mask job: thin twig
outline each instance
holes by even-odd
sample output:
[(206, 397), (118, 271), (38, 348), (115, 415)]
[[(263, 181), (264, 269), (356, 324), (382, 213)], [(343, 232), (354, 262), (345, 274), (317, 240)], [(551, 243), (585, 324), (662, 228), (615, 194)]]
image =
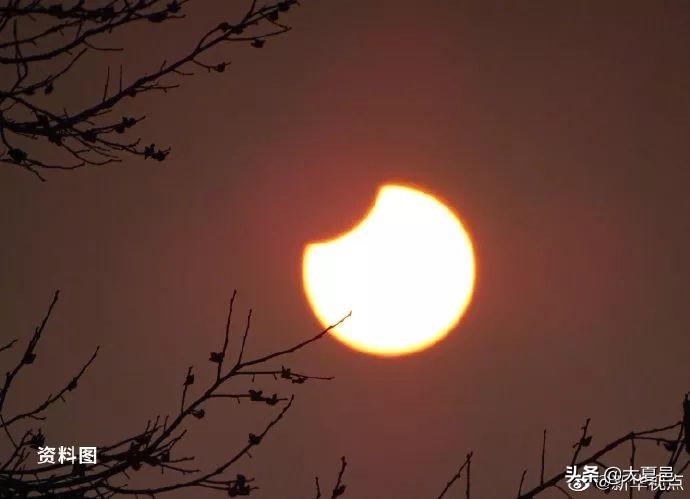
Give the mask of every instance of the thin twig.
[(474, 452), (469, 452), (466, 456), (465, 460), (459, 468), (455, 475), (449, 480), (444, 488), (441, 492), (437, 497), (437, 499), (442, 499), (456, 481), (460, 479), (463, 470), (470, 465), (471, 459)]

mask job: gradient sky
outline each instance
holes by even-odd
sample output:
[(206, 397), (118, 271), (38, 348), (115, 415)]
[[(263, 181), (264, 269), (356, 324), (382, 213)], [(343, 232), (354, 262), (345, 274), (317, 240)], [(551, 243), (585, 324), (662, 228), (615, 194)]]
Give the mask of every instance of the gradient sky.
[[(690, 138), (690, 4), (679, 2), (516, 2), (307, 1), (288, 18), (295, 29), (261, 49), (232, 49), (233, 65), (222, 75), (200, 75), (169, 95), (137, 100), (135, 110), (149, 116), (139, 131), (157, 144), (174, 146), (164, 165), (130, 159), (117, 166), (50, 175), (46, 184), (19, 170), (0, 167), (0, 340), (29, 336), (58, 287), (63, 294), (32, 370), (17, 387), (12, 408), (40, 400), (75, 371), (96, 345), (103, 346), (99, 360), (66, 405), (56, 407), (44, 429), (51, 444), (97, 445), (141, 429), (149, 417), (176, 410), (186, 367), (194, 363), (199, 381), (214, 372), (207, 353), (221, 344), (227, 304), (234, 288), (239, 289), (235, 334), (248, 307), (254, 310), (249, 352), (263, 353), (288, 345), (319, 331), (301, 291), (301, 252), (306, 242), (330, 237), (355, 223), (371, 203), (379, 184), (392, 181), (412, 182), (446, 199), (464, 220), (476, 244), (478, 277), (474, 300), (460, 326), (432, 349), (407, 357), (384, 359), (356, 353), (328, 337), (288, 362), (309, 373), (337, 376), (333, 382), (274, 386), (297, 394), (295, 408), (241, 470), (259, 477), (258, 497), (310, 497), (315, 473), (328, 485), (334, 480), (340, 455), (348, 456), (348, 499), (436, 497), (470, 448), (474, 450), (473, 485), (478, 497), (512, 497), (525, 467), (529, 485), (537, 478), (542, 430), (548, 428), (547, 472), (561, 472), (585, 418), (591, 417), (595, 446), (634, 429), (675, 422), (689, 379)], [(215, 403), (203, 423), (193, 425), (188, 447), (204, 466), (219, 461), (271, 418), (271, 409)], [(210, 10), (152, 36), (141, 30), (129, 34), (129, 68), (148, 68), (180, 50), (219, 17)], [(86, 71), (67, 92), (66, 101), (102, 89), (103, 73)]]

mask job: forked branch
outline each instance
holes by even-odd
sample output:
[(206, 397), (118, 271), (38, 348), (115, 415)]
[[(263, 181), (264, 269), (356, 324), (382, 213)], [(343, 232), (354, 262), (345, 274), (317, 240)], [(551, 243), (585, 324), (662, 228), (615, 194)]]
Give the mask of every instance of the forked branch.
[[(77, 388), (78, 382), (95, 359), (98, 349), (64, 387), (31, 410), (13, 415), (4, 415), (2, 408), (17, 376), (24, 367), (34, 363), (38, 344), (60, 295), (56, 292), (47, 312), (31, 338), (25, 351), (15, 367), (7, 373), (0, 399), (0, 423), (14, 447), (11, 455), (0, 464), (0, 499), (7, 490), (10, 497), (40, 494), (52, 497), (109, 497), (115, 495), (154, 495), (177, 490), (198, 487), (221, 491), (232, 496), (246, 496), (257, 488), (255, 480), (237, 472), (230, 473), (251, 451), (262, 443), (272, 429), (286, 416), (294, 401), (294, 395), (264, 394), (264, 390), (249, 388), (244, 392), (226, 393), (222, 389), (231, 379), (268, 378), (300, 384), (310, 380), (327, 380), (332, 378), (298, 374), (283, 365), (278, 369), (265, 368), (252, 370), (246, 368), (261, 366), (274, 359), (288, 355), (320, 339), (331, 330), (333, 326), (325, 329), (318, 334), (291, 347), (248, 360), (242, 360), (242, 354), (238, 355), (238, 361), (228, 369), (224, 369), (224, 363), (230, 352), (230, 327), (235, 294), (231, 298), (222, 349), (218, 352), (212, 352), (209, 361), (216, 365), (211, 380), (196, 395), (192, 395), (196, 380), (191, 366), (187, 369), (182, 389), (180, 409), (174, 416), (158, 417), (148, 421), (142, 431), (117, 442), (98, 447), (98, 463), (91, 464), (54, 463), (32, 467), (26, 465), (27, 456), (46, 445), (46, 437), (42, 428), (29, 429), (20, 439), (11, 435), (10, 426), (21, 421), (44, 421), (45, 413), (56, 400), (63, 400), (66, 393)], [(205, 404), (212, 399), (229, 399), (237, 402), (246, 401), (267, 407), (280, 406), (277, 413), (258, 431), (247, 433), (247, 439), (221, 463), (211, 470), (203, 471), (189, 466), (195, 457), (177, 455), (177, 446), (185, 437), (191, 422), (205, 418)], [(154, 467), (182, 476), (180, 480), (144, 488), (128, 486), (130, 475), (145, 466)], [(344, 459), (332, 497), (339, 497), (346, 490), (342, 480), (346, 464)], [(249, 329), (247, 323), (239, 352), (243, 352)], [(9, 349), (13, 343), (2, 349)]]

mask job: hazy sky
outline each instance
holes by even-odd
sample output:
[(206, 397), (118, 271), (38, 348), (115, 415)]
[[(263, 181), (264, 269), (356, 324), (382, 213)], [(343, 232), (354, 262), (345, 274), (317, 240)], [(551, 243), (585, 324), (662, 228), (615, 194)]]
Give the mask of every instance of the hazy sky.
[[(471, 472), (477, 497), (512, 497), (525, 467), (529, 485), (537, 478), (542, 429), (550, 429), (547, 472), (561, 472), (585, 418), (591, 417), (595, 446), (634, 429), (674, 422), (688, 384), (690, 157), (690, 5), (683, 2), (495, 2), (307, 1), (288, 18), (295, 30), (256, 49), (232, 51), (233, 65), (222, 75), (201, 75), (170, 95), (137, 100), (135, 110), (148, 115), (140, 131), (158, 144), (174, 146), (170, 159), (161, 165), (132, 159), (113, 167), (50, 175), (46, 184), (19, 170), (0, 167), (0, 340), (29, 336), (58, 287), (63, 293), (31, 374), (24, 378), (12, 406), (23, 409), (67, 380), (97, 344), (103, 346), (99, 360), (66, 405), (58, 406), (44, 428), (49, 442), (97, 445), (143, 428), (148, 417), (176, 411), (185, 368), (194, 363), (199, 381), (214, 372), (207, 353), (221, 344), (227, 304), (234, 288), (239, 289), (235, 334), (248, 307), (254, 310), (250, 352), (268, 352), (314, 334), (319, 329), (301, 289), (301, 253), (305, 243), (338, 234), (360, 218), (381, 183), (398, 180), (417, 184), (447, 200), (462, 217), (475, 241), (478, 272), (475, 297), (461, 325), (433, 349), (408, 357), (385, 359), (358, 354), (328, 338), (288, 361), (308, 373), (337, 376), (332, 382), (299, 386), (267, 383), (266, 390), (297, 393), (295, 408), (239, 470), (259, 477), (258, 497), (311, 497), (315, 473), (331, 484), (342, 454), (348, 456), (348, 499), (435, 497), (471, 448), (476, 452)], [(208, 408), (209, 418), (192, 426), (188, 449), (206, 466), (219, 461), (271, 418), (271, 409), (217, 402)], [(211, 12), (150, 35), (138, 30), (129, 37), (131, 71), (158, 65), (167, 55), (178, 53), (218, 18)], [(64, 99), (102, 90), (103, 74), (85, 72)]]

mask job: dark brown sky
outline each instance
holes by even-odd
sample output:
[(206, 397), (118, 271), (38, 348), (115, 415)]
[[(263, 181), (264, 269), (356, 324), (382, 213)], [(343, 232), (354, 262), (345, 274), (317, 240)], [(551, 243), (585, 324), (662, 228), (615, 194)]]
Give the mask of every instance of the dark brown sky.
[[(308, 1), (289, 17), (296, 29), (259, 51), (247, 49), (232, 53), (233, 65), (224, 75), (201, 76), (167, 97), (136, 101), (149, 118), (142, 132), (174, 150), (164, 166), (130, 159), (116, 167), (53, 175), (43, 184), (24, 172), (0, 168), (0, 340), (30, 334), (56, 287), (64, 292), (32, 374), (26, 377), (14, 407), (21, 408), (66, 378), (98, 343), (103, 355), (67, 405), (56, 410), (45, 428), (50, 443), (94, 445), (138, 429), (151, 416), (176, 410), (185, 367), (195, 363), (200, 378), (213, 367), (204, 360), (221, 340), (227, 301), (234, 287), (239, 288), (239, 311), (254, 307), (251, 352), (267, 352), (313, 334), (318, 327), (301, 293), (300, 258), (303, 244), (344, 230), (362, 215), (381, 183), (397, 179), (418, 184), (448, 200), (465, 220), (477, 246), (478, 282), (474, 300), (462, 325), (434, 348), (410, 357), (384, 359), (358, 354), (327, 338), (290, 362), (311, 373), (337, 376), (328, 384), (297, 387), (297, 407), (243, 469), (259, 476), (260, 497), (310, 497), (314, 474), (333, 480), (341, 454), (349, 456), (349, 497), (414, 499), (436, 496), (469, 449), (474, 449), (473, 480), (478, 497), (512, 497), (524, 467), (533, 481), (537, 477), (542, 429), (550, 428), (547, 471), (561, 471), (584, 418), (592, 416), (595, 445), (636, 428), (674, 421), (688, 384), (689, 332), (690, 176), (690, 6), (683, 2), (495, 2)], [(270, 410), (251, 412), (217, 404), (206, 424), (194, 426), (190, 443), (204, 465), (216, 462), (269, 418)], [(151, 37), (132, 32), (131, 66), (154, 67), (216, 19), (210, 14)], [(68, 97), (101, 90), (102, 74), (85, 73)]]

